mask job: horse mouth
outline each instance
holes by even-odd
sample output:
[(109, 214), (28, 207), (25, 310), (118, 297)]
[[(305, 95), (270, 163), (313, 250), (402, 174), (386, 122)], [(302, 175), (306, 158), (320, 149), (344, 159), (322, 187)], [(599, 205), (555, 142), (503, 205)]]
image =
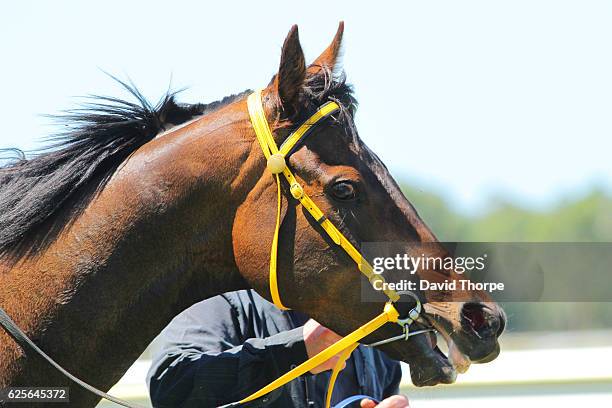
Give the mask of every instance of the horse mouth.
[[(461, 320), (459, 324), (459, 328), (451, 323), (451, 319), (446, 319), (435, 313), (423, 313), (414, 329), (433, 328), (438, 334), (429, 333), (422, 336), (415, 336), (413, 341), (419, 351), (418, 355), (412, 357), (409, 362), (412, 381), (415, 386), (430, 386), (440, 384), (447, 384), (455, 382), (457, 375), (467, 372), (472, 363), (480, 364), (492, 361), (499, 355), (500, 349), (497, 338), (503, 330), (505, 323), (505, 316), (495, 314), (492, 309), (488, 309), (481, 304), (476, 305), (469, 303), (462, 305)], [(443, 344), (439, 344), (439, 339), (443, 340)]]
[(461, 350), (455, 341), (451, 336), (448, 330), (447, 330), (440, 324), (433, 319), (430, 324), (442, 338), (446, 344), (446, 353), (438, 348), (443, 357), (448, 361), (456, 373), (463, 374), (467, 372), (472, 363), (470, 356), (463, 352)]

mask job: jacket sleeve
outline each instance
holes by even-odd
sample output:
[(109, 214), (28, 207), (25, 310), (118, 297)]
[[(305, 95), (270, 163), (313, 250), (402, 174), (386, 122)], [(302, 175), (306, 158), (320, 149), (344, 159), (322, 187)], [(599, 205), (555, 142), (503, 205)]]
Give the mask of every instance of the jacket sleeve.
[(400, 385), (402, 377), (402, 372), (400, 363), (396, 361), (389, 360), (387, 369), (389, 373), (388, 377), (390, 380), (386, 386), (384, 390), (384, 398), (387, 398), (393, 395), (396, 395), (400, 393)]
[[(154, 407), (215, 407), (242, 399), (288, 371), (294, 365), (303, 362), (307, 357), (301, 327), (262, 338), (244, 339), (248, 329), (240, 326), (245, 316), (238, 316), (237, 311), (224, 297), (218, 296), (196, 304), (181, 314), (162, 332), (162, 348), (149, 371), (148, 379), (150, 396)], [(268, 403), (281, 394), (279, 390), (268, 397)]]

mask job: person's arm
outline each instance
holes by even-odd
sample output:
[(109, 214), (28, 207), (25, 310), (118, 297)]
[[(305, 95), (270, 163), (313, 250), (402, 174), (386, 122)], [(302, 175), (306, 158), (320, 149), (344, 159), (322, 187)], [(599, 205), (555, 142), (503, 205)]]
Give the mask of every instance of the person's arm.
[[(263, 339), (255, 338), (244, 340), (247, 328), (242, 327), (244, 318), (222, 297), (215, 297), (198, 304), (179, 315), (164, 332), (166, 343), (163, 351), (150, 371), (149, 388), (151, 399), (155, 407), (214, 407), (239, 400), (257, 390), (289, 370), (291, 366), (305, 361), (307, 357), (302, 328), (298, 328), (273, 335)], [(280, 391), (268, 396), (269, 402), (279, 395)]]

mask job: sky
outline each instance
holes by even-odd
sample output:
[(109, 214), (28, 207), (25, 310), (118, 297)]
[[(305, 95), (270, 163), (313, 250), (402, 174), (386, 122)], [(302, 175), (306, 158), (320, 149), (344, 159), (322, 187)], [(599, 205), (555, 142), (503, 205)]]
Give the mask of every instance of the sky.
[(307, 60), (313, 61), (331, 40), (341, 19), (346, 23), (343, 66), (360, 102), (356, 121), (362, 138), (382, 159), (397, 178), (421, 189), (441, 193), (455, 210), (476, 213), (485, 209), (492, 197), (505, 197), (526, 207), (545, 208), (565, 198), (579, 196), (596, 187), (612, 193), (612, 1), (594, 1), (398, 1), (362, 2), (352, 1), (266, 2), (110, 1), (98, 2), (66, 1), (42, 2), (25, 1), (5, 3), (0, 18), (0, 76), (2, 82), (0, 147), (36, 148), (42, 138), (55, 130), (43, 116), (76, 106), (78, 96), (93, 94), (126, 96), (101, 70), (130, 79), (151, 99), (157, 100), (171, 83), (173, 88), (189, 87), (180, 98), (183, 102), (210, 102), (229, 94), (265, 85), (278, 68), (281, 45), (291, 25), (297, 23)]

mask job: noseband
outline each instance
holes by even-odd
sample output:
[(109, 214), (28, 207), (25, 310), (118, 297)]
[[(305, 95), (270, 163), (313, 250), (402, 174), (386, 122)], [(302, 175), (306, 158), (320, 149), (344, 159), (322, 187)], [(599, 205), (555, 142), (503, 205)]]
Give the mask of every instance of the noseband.
[(341, 109), (336, 102), (330, 101), (320, 106), (317, 111), (285, 139), (281, 146), (277, 146), (265, 115), (260, 89), (249, 95), (247, 102), (251, 122), (259, 143), (267, 162), (267, 168), (276, 179), (277, 191), (277, 202), (276, 221), (270, 254), (269, 279), (269, 286), (271, 297), (275, 305), (281, 309), (286, 309), (280, 298), (277, 275), (277, 260), (281, 210), (281, 187), (280, 174), (287, 181), (291, 195), (301, 204), (321, 227), (334, 244), (342, 248), (356, 264), (359, 270), (373, 286), (386, 288), (383, 292), (389, 299), (385, 305), (383, 312), (367, 323), (258, 391), (238, 402), (224, 406), (232, 407), (254, 400), (278, 388), (311, 370), (335, 355), (339, 354), (340, 358), (333, 369), (326, 396), (326, 407), (330, 406), (334, 383), (346, 360), (358, 345), (359, 340), (370, 334), (388, 322), (398, 323), (403, 328), (404, 334), (369, 345), (376, 346), (402, 339), (406, 340), (411, 336), (433, 330), (429, 329), (413, 332), (409, 331), (410, 325), (420, 317), (422, 306), (417, 296), (412, 293), (407, 293), (414, 299), (415, 307), (409, 311), (406, 317), (401, 318), (393, 303), (400, 301), (400, 295), (394, 290), (388, 289), (382, 276), (374, 272), (370, 264), (344, 235), (325, 215), (304, 190), (287, 165), (286, 158), (311, 132), (322, 121)]

